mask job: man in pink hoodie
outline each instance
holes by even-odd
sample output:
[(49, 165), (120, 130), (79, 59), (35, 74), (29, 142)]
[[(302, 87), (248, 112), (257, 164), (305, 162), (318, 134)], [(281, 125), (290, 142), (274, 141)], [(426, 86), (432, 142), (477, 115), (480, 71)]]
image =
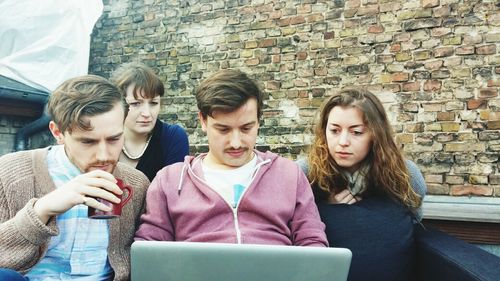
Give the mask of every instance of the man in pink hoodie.
[(136, 234), (135, 240), (148, 240), (266, 244), (310, 246), (327, 246), (327, 241), (308, 180), (299, 167), (292, 161), (270, 152), (263, 153), (254, 149), (256, 141), (263, 104), (262, 93), (256, 83), (243, 72), (236, 70), (221, 70), (201, 83), (196, 92), (199, 119), (208, 139), (209, 151), (196, 157), (187, 156), (184, 162), (168, 166), (159, 171), (147, 192), (147, 211), (141, 218), (141, 224)]

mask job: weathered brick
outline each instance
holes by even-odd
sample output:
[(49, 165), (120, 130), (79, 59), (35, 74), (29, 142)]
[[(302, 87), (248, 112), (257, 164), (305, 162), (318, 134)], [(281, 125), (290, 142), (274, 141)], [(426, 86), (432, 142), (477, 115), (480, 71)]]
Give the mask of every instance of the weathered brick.
[(477, 196), (492, 196), (493, 194), (493, 188), (484, 186), (472, 185), (452, 185), (450, 189), (451, 193), (451, 195), (456, 196), (472, 195)]
[(404, 83), (403, 86), (403, 91), (419, 91), (420, 89), (420, 82), (416, 81), (417, 82), (412, 82)]
[(453, 47), (442, 47), (440, 48), (436, 48), (433, 53), (434, 57), (445, 57), (453, 55), (454, 49), (453, 51)]
[(384, 27), (380, 25), (372, 25), (368, 27), (368, 32), (371, 33), (380, 33), (384, 32)]
[(479, 92), (478, 97), (481, 98), (490, 98), (497, 97), (498, 95), (497, 90), (493, 88), (482, 88), (484, 89), (479, 89)]
[(496, 52), (496, 45), (492, 44), (491, 45), (487, 45), (478, 47), (476, 47), (476, 53), (480, 55), (488, 55), (495, 54)]
[(395, 73), (391, 75), (391, 81), (394, 82), (401, 82), (408, 81), (409, 77), (409, 75), (410, 74), (401, 72), (399, 73)]
[(454, 121), (455, 119), (455, 113), (451, 112), (438, 112), (437, 115), (437, 121)]
[(426, 19), (422, 19), (410, 20), (403, 23), (403, 29), (406, 31), (411, 31), (419, 29), (435, 27), (441, 26), (442, 20), (441, 18), (424, 18)]
[(424, 84), (424, 90), (427, 91), (437, 91), (441, 89), (441, 85), (442, 85), (441, 81), (435, 80), (426, 80)]
[(296, 25), (301, 24), (306, 22), (304, 17), (302, 16), (295, 16), (290, 19), (290, 24), (292, 25)]
[(452, 185), (463, 185), (464, 181), (464, 180), (463, 176), (451, 175), (446, 175), (445, 178), (445, 182)]
[(429, 183), (431, 184), (427, 184), (427, 194), (434, 195), (449, 195), (449, 189), (448, 185), (444, 184), (435, 184)]
[(487, 100), (483, 99), (472, 99), (468, 101), (467, 102), (467, 109), (471, 110), (481, 108), (486, 108), (487, 102)]
[(439, 6), (439, 0), (421, 0), (422, 6), (424, 8), (430, 8)]
[(500, 120), (495, 120), (497, 121), (488, 121), (487, 124), (487, 129), (490, 130), (500, 130)]

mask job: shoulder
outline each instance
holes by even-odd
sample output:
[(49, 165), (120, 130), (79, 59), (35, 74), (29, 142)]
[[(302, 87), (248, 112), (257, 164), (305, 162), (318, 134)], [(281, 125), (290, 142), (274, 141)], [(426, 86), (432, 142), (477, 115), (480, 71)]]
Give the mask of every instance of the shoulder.
[(409, 173), (410, 179), (410, 183), (415, 192), (421, 196), (424, 197), (426, 193), (427, 189), (426, 185), (425, 180), (419, 168), (413, 161), (406, 159), (405, 162), (407, 168)]
[(161, 122), (162, 133), (168, 135), (172, 136), (173, 135), (186, 135), (185, 129), (180, 126), (181, 125), (174, 124), (170, 124), (163, 122)]
[(125, 182), (130, 185), (134, 187), (134, 189), (147, 189), (150, 183), (148, 178), (140, 171), (128, 165), (118, 162), (116, 169), (117, 171), (115, 172), (116, 176), (120, 177)]
[(44, 159), (46, 153), (46, 149), (38, 149), (34, 150), (29, 150), (11, 153), (4, 155), (0, 157), (0, 178), (4, 181), (15, 181), (21, 177), (31, 175), (34, 168), (34, 163), (35, 159)]

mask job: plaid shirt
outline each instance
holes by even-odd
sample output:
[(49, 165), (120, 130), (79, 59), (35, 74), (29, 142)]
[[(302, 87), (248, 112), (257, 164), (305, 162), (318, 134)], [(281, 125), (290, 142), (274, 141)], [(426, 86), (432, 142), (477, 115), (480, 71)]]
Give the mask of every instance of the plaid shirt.
[[(105, 220), (95, 220), (87, 218), (87, 211), (88, 207), (85, 205), (77, 205), (55, 218), (59, 229), (59, 235), (52, 237), (50, 241), (47, 253), (38, 264), (33, 267), (25, 276), (32, 280), (110, 280), (113, 275), (113, 271), (108, 261), (107, 254), (107, 250), (109, 239), (109, 233), (108, 222)], [(78, 168), (71, 163), (64, 150), (64, 146), (53, 146), (48, 152), (47, 157), (49, 172), (57, 188), (60, 188), (69, 181), (75, 177), (81, 174)]]

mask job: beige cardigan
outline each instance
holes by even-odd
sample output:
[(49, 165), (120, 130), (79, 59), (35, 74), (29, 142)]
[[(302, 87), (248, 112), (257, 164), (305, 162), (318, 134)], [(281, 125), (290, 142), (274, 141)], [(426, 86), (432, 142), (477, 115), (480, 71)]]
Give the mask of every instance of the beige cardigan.
[[(55, 186), (48, 172), (46, 161), (47, 148), (6, 154), (0, 158), (0, 268), (4, 267), (14, 269), (25, 274), (31, 268), (45, 255), (51, 236), (58, 235), (58, 230), (54, 217), (46, 225), (42, 223), (34, 212), (33, 206), (37, 199), (55, 189)], [(123, 179), (125, 183), (134, 188), (134, 193), (131, 201), (125, 206), (119, 219), (110, 220), (110, 237), (108, 249), (108, 259), (115, 273), (115, 280), (128, 280), (130, 275), (130, 246), (133, 241), (135, 231), (139, 223), (140, 217), (145, 208), (145, 197), (149, 181), (146, 176), (137, 170), (119, 162), (114, 172), (114, 177)]]

